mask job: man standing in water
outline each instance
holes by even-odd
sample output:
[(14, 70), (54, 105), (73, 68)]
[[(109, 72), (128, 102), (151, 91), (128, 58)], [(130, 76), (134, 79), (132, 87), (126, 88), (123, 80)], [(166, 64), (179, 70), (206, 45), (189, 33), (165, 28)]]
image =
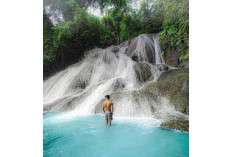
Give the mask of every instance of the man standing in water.
[(111, 126), (111, 123), (113, 111), (113, 104), (110, 100), (109, 102), (110, 97), (111, 96), (107, 95), (105, 97), (106, 100), (103, 104), (103, 112), (105, 113), (106, 125), (109, 124), (107, 125)]

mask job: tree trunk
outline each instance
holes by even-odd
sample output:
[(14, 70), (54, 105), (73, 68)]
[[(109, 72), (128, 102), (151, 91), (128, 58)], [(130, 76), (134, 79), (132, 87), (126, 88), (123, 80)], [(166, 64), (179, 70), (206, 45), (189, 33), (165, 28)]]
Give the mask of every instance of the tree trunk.
[(127, 25), (127, 29), (128, 41), (129, 39), (129, 32), (128, 27)]
[(120, 22), (118, 20), (117, 28), (118, 40), (118, 46), (120, 43)]

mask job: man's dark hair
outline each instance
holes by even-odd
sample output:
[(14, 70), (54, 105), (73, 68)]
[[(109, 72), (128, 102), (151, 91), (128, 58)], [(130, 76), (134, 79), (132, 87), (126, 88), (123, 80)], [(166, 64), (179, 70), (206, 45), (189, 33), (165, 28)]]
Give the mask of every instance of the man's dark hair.
[(108, 95), (106, 95), (105, 98), (110, 99), (110, 96)]

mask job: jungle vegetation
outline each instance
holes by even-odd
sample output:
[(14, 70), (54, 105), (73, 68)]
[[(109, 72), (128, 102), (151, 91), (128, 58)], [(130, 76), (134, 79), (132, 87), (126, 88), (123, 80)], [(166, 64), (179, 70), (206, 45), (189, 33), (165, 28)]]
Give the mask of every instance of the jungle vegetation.
[[(143, 33), (156, 33), (161, 32), (160, 39), (161, 46), (163, 51), (163, 55), (170, 50), (176, 50), (175, 52), (180, 54), (180, 60), (184, 59), (188, 59), (189, 53), (189, 0), (140, 0), (138, 6), (134, 7), (135, 0), (44, 0), (43, 11), (43, 53), (44, 75), (47, 75), (55, 71), (54, 69), (60, 69), (75, 62), (83, 56), (84, 52), (93, 48), (98, 47), (104, 48), (110, 45), (118, 45), (124, 41), (129, 40)], [(89, 9), (96, 9), (100, 10), (99, 16), (95, 16), (89, 12)]]

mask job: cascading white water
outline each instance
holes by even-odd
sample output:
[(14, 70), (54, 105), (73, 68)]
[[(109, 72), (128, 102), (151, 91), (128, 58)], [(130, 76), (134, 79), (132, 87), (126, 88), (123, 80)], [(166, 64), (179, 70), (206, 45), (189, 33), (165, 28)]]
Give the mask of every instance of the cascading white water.
[(128, 41), (117, 47), (116, 46), (112, 46), (105, 49), (95, 49), (86, 53), (86, 57), (80, 62), (73, 65), (44, 81), (43, 89), (44, 91), (44, 111), (71, 110), (71, 114), (75, 115), (92, 114), (101, 112), (102, 101), (107, 94), (111, 95), (114, 106), (114, 116), (148, 117), (151, 116), (161, 119), (165, 117), (169, 114), (180, 114), (175, 111), (174, 107), (167, 99), (157, 96), (155, 96), (145, 90), (144, 87), (148, 81), (156, 81), (161, 73), (167, 68), (161, 55), (161, 51), (158, 40), (160, 34), (151, 35), (143, 34), (133, 39), (130, 43)]
[(155, 50), (156, 54), (155, 52), (156, 57), (155, 55), (156, 62), (154, 63), (158, 64), (165, 63), (163, 57), (161, 55), (161, 49), (159, 45), (159, 35), (153, 37)]

